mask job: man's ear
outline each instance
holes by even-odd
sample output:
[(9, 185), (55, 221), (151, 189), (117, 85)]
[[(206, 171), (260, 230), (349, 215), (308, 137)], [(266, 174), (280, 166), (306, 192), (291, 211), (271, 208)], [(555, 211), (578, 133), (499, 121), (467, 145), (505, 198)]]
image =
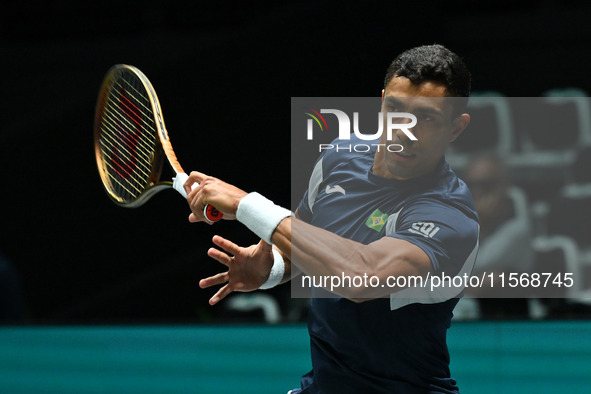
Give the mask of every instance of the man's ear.
[(385, 89), (382, 89), (381, 98), (382, 98), (382, 102), (383, 102), (385, 91)]
[(468, 125), (470, 122), (470, 115), (466, 113), (463, 114), (459, 116), (453, 121), (452, 130), (450, 141), (451, 142), (455, 141), (465, 129)]

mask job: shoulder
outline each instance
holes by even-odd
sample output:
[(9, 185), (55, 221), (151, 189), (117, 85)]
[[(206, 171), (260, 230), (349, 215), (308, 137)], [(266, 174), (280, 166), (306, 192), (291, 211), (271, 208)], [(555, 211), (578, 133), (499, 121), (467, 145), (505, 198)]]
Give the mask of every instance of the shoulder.
[(321, 155), (318, 161), (322, 161), (323, 169), (327, 172), (338, 167), (345, 167), (349, 165), (353, 162), (372, 162), (376, 147), (366, 143), (353, 134), (352, 133), (349, 139), (335, 139), (330, 144), (326, 144), (320, 148), (321, 150)]
[(434, 182), (420, 192), (407, 199), (396, 220), (395, 227), (390, 229), (397, 232), (406, 231), (413, 234), (431, 238), (432, 232), (442, 230), (439, 236), (444, 236), (445, 240), (454, 239), (463, 239), (473, 243), (477, 241), (479, 230), (479, 222), (477, 213), (469, 189), (465, 184), (445, 163)]
[(413, 203), (424, 206), (425, 205), (430, 206), (436, 210), (450, 211), (458, 210), (473, 220), (478, 221), (478, 217), (470, 191), (467, 185), (463, 180), (459, 178), (445, 161), (440, 170), (435, 186), (415, 198)]

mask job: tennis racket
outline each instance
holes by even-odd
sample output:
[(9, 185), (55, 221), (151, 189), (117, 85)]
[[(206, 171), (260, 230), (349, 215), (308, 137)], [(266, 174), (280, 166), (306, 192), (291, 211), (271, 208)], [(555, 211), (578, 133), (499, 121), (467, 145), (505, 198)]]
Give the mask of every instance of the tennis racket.
[[(134, 66), (120, 64), (112, 67), (106, 74), (99, 93), (95, 114), (94, 135), (95, 155), (100, 176), (105, 189), (110, 198), (118, 205), (131, 208), (139, 207), (161, 190), (173, 188), (186, 198), (187, 196), (183, 186), (188, 177), (181, 166), (174, 152), (164, 124), (161, 108), (155, 90), (146, 76)], [(212, 206), (206, 205), (204, 209), (204, 217), (211, 222), (217, 222), (224, 215)], [(159, 181), (166, 160), (177, 175), (170, 181)]]

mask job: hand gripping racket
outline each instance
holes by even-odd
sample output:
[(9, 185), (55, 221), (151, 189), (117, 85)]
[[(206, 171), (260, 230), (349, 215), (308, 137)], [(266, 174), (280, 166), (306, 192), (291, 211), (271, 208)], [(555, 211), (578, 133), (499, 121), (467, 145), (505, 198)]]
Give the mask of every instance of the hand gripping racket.
[[(174, 152), (164, 124), (161, 108), (155, 90), (146, 76), (136, 67), (121, 64), (114, 66), (107, 72), (99, 93), (95, 114), (94, 135), (95, 155), (100, 176), (106, 191), (112, 200), (120, 206), (133, 208), (141, 206), (155, 194), (164, 189), (173, 188), (186, 198), (187, 196), (183, 186), (188, 177), (180, 165)], [(204, 215), (208, 221), (217, 222), (224, 215), (212, 206), (206, 205), (204, 209)], [(166, 159), (176, 174), (172, 181), (160, 181), (160, 176)]]

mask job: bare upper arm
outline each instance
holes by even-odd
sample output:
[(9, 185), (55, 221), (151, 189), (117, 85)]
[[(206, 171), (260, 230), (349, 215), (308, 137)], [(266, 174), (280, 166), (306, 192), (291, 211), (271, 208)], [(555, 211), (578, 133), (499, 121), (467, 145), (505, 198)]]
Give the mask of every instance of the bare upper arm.
[(384, 237), (369, 244), (367, 248), (369, 256), (373, 261), (373, 270), (375, 274), (381, 277), (385, 276), (412, 275), (425, 275), (429, 272), (433, 272), (433, 266), (429, 257), (425, 251), (417, 245), (405, 240), (392, 237)]
[[(385, 285), (389, 277), (408, 276), (424, 276), (433, 271), (433, 265), (427, 253), (420, 247), (408, 241), (392, 237), (384, 237), (367, 245), (363, 245), (356, 242), (338, 237), (334, 234), (297, 222), (297, 224), (308, 227), (299, 232), (301, 237), (310, 237), (304, 243), (310, 249), (307, 254), (310, 254), (314, 243), (318, 243), (317, 248), (325, 251), (329, 249), (335, 253), (330, 256), (335, 258), (331, 261), (318, 261), (325, 269), (317, 269), (312, 266), (308, 267), (307, 273), (312, 272), (335, 275), (345, 275), (363, 277), (377, 277), (384, 286), (372, 287), (351, 288), (345, 291), (346, 297), (357, 301), (357, 298), (370, 299), (386, 296), (403, 288), (393, 288)], [(298, 215), (297, 209), (295, 213), (296, 219)], [(291, 244), (291, 231), (289, 239)]]
[[(367, 286), (358, 288), (354, 297), (347, 297), (353, 301), (361, 302), (385, 296), (405, 288), (392, 286), (393, 278), (402, 276), (409, 277), (426, 277), (428, 272), (433, 272), (433, 266), (429, 257), (424, 250), (408, 241), (391, 237), (384, 237), (360, 249), (360, 257), (365, 263), (357, 268), (355, 275), (373, 277), (378, 277), (380, 285), (375, 287)], [(412, 279), (398, 282), (396, 283), (413, 283)]]

